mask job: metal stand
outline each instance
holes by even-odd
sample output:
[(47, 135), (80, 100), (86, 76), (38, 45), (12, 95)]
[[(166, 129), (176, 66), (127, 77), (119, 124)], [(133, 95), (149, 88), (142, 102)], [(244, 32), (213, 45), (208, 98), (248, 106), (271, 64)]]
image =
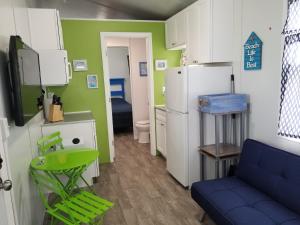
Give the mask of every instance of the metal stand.
[[(215, 162), (215, 178), (220, 178), (220, 163), (222, 163), (222, 177), (226, 176), (227, 172), (227, 161), (233, 161), (237, 163), (245, 137), (245, 128), (246, 124), (244, 114), (246, 112), (237, 112), (222, 114), (212, 114), (215, 119), (215, 144), (209, 145), (205, 145), (204, 136), (204, 113), (199, 110), (200, 122), (200, 148), (201, 170), (201, 180), (205, 180), (206, 176), (205, 165), (206, 157), (212, 158)], [(239, 116), (240, 122), (240, 146), (237, 145), (236, 140), (236, 126), (237, 116)], [(231, 141), (228, 134), (228, 130), (227, 126), (229, 117), (234, 118), (232, 121), (233, 130), (232, 135), (233, 135), (232, 142)], [(222, 126), (222, 138), (223, 140), (221, 144), (220, 135), (221, 131), (219, 130)]]

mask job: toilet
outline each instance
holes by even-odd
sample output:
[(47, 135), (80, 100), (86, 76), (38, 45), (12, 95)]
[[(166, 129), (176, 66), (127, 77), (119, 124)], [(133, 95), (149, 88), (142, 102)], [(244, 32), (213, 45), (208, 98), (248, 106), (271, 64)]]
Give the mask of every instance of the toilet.
[(150, 125), (150, 124), (149, 120), (146, 120), (142, 121), (137, 121), (136, 123), (136, 127), (138, 134), (138, 142), (141, 143), (149, 143), (150, 141), (150, 131), (149, 133), (150, 127), (149, 129)]

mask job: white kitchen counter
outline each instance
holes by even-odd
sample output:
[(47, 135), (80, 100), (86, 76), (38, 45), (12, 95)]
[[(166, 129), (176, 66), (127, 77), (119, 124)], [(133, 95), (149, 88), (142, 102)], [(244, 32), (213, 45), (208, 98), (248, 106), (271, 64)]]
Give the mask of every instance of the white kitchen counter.
[(68, 112), (64, 114), (64, 121), (54, 122), (45, 122), (44, 126), (49, 126), (62, 124), (71, 123), (84, 122), (82, 121), (90, 122), (88, 121), (92, 122), (96, 120), (94, 118), (92, 112), (88, 111), (84, 112)]

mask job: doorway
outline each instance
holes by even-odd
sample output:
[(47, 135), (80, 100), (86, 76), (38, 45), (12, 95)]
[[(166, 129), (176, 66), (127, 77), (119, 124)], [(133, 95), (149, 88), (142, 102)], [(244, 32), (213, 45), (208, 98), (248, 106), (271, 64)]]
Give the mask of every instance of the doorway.
[[(106, 106), (108, 133), (110, 152), (110, 159), (112, 163), (115, 157), (114, 140), (114, 125), (113, 121), (117, 119), (113, 116), (112, 101), (116, 101), (115, 97), (123, 99), (130, 104), (132, 104), (132, 127), (135, 140), (138, 138), (138, 129), (135, 123), (142, 120), (149, 120), (150, 132), (150, 149), (152, 155), (156, 155), (155, 141), (155, 126), (154, 103), (154, 93), (152, 49), (152, 37), (151, 33), (135, 33), (113, 32), (100, 32), (104, 77), (104, 81), (106, 101)], [(126, 77), (126, 66), (123, 59), (128, 51), (127, 64), (129, 73)], [(122, 54), (123, 61), (116, 70), (117, 63), (116, 59), (121, 57)], [(141, 46), (144, 46), (144, 50), (141, 51)], [(121, 71), (119, 71), (123, 67)]]

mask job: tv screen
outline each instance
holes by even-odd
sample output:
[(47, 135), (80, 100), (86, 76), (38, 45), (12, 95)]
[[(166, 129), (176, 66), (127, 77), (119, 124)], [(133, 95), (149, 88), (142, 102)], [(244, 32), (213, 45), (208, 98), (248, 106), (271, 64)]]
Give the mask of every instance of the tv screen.
[(42, 96), (41, 80), (40, 73), (39, 60), (39, 56), (37, 52), (32, 49), (22, 41), (21, 37), (17, 36), (10, 36), (9, 53), (10, 73), (10, 77), (12, 100), (12, 104), (13, 116), (16, 126), (23, 126), (28, 121), (35, 115), (39, 112), (37, 99)]

